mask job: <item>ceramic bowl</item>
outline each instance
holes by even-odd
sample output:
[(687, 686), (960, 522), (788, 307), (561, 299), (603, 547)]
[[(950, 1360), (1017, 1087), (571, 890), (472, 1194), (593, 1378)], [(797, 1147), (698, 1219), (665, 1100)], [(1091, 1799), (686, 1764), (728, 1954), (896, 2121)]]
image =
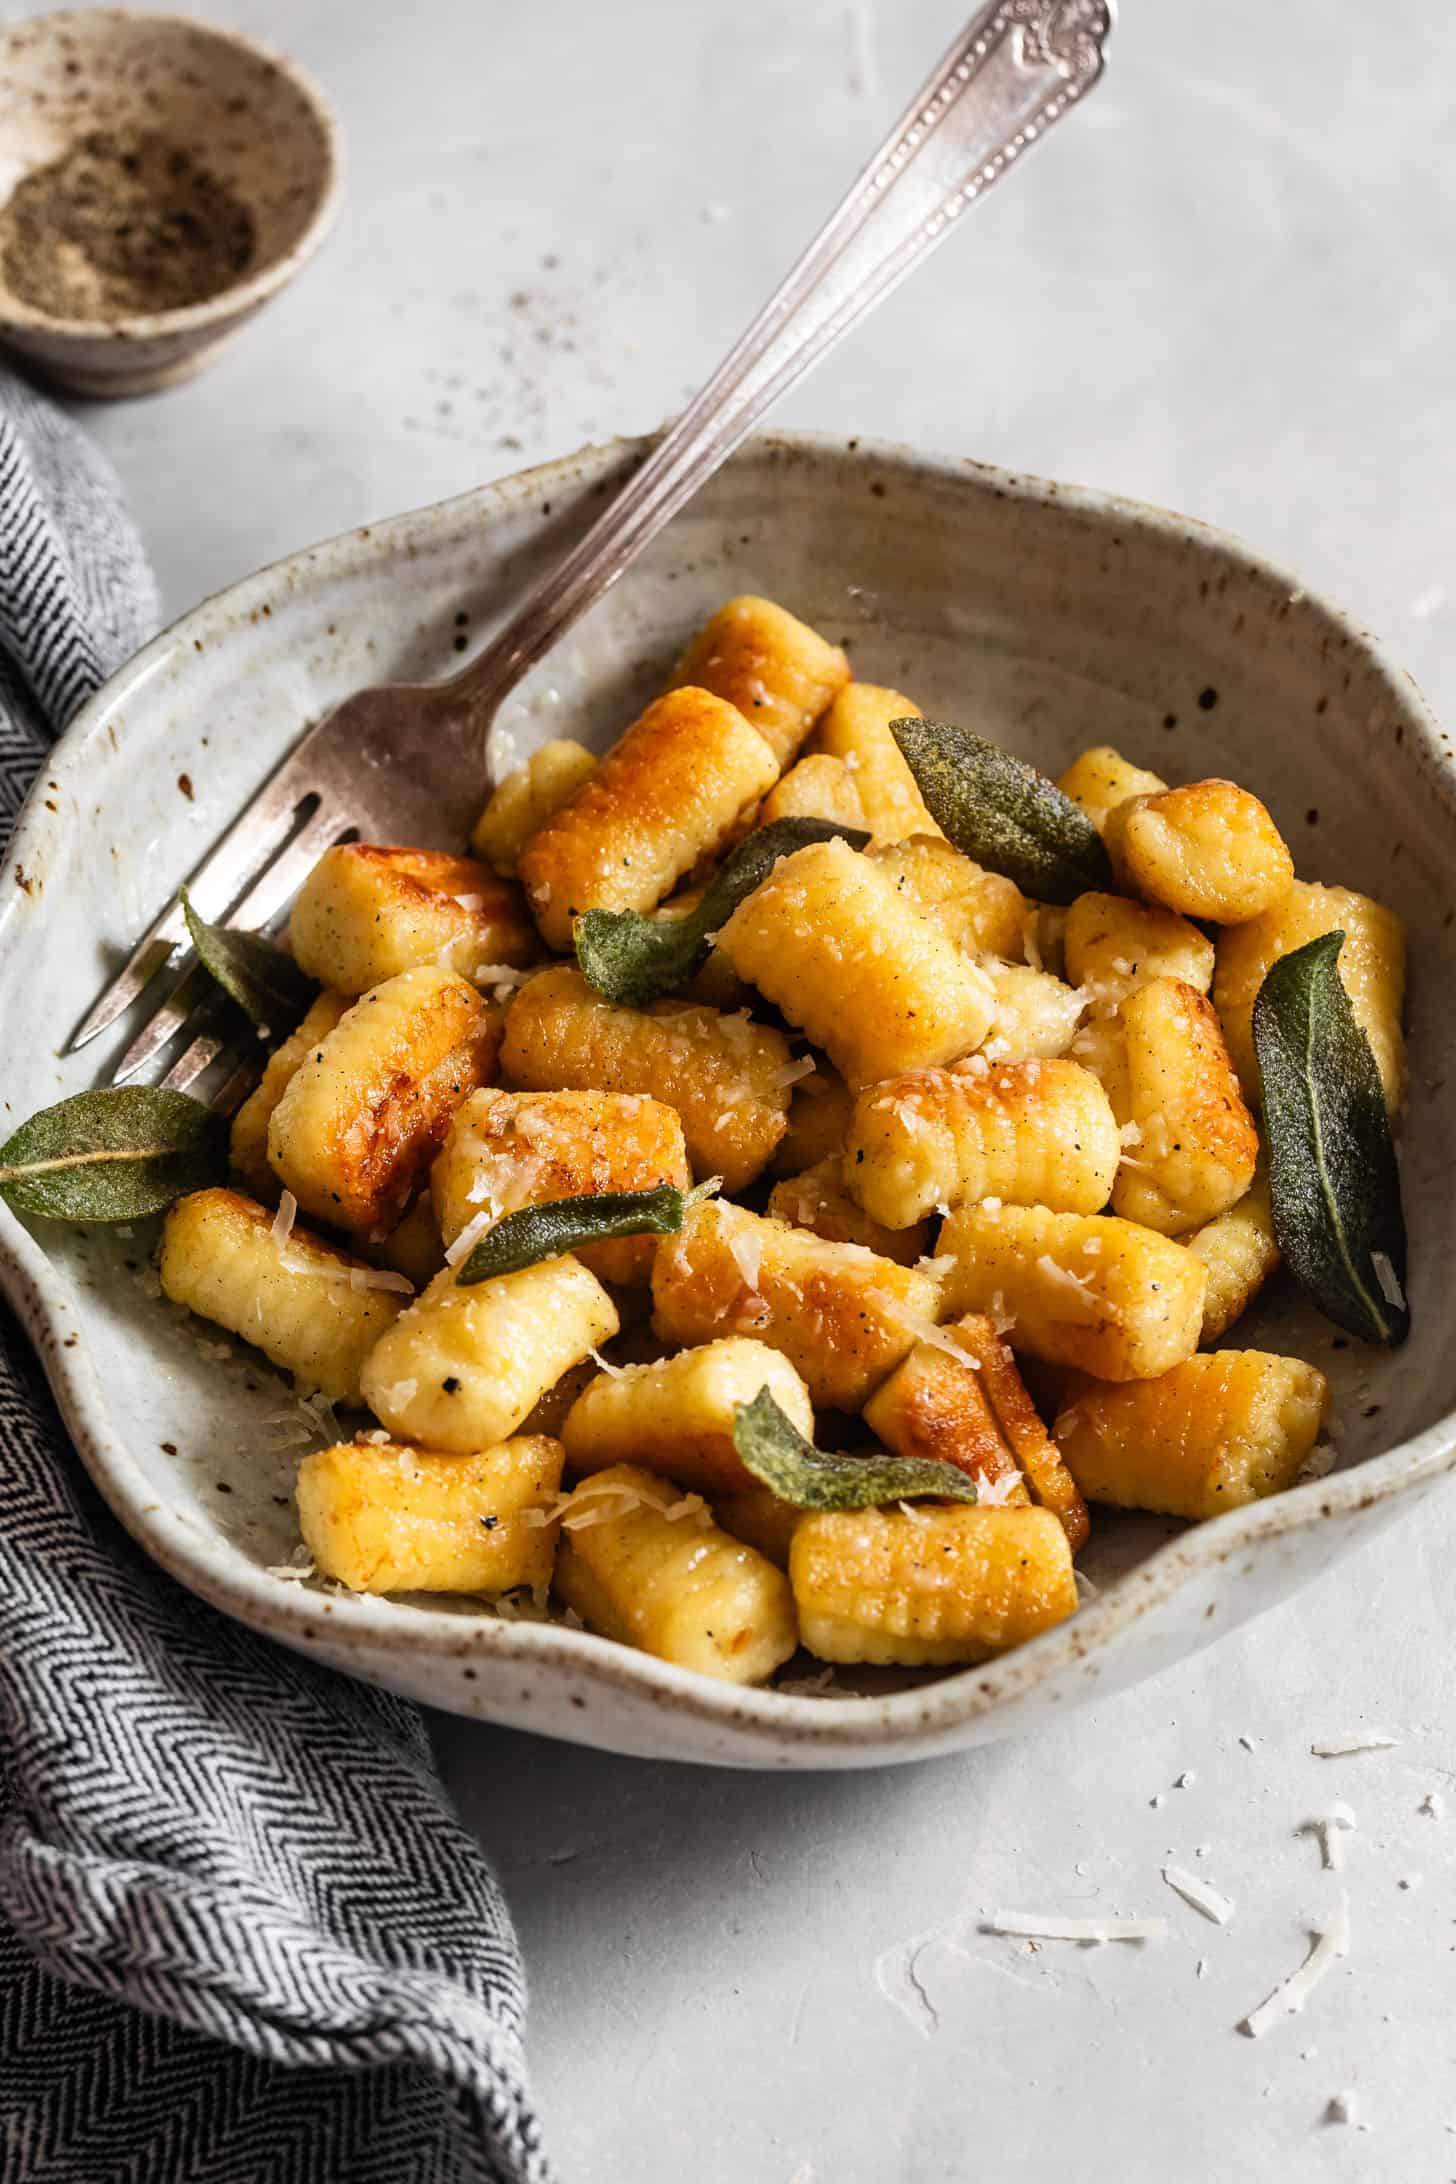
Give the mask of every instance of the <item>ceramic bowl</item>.
[(123, 138), (155, 133), (188, 152), (245, 206), (254, 223), (254, 247), (245, 271), (222, 292), (185, 307), (92, 320), (54, 317), (15, 291), (0, 259), (0, 338), (49, 380), (86, 395), (115, 396), (148, 393), (190, 378), (305, 265), (329, 229), (337, 203), (338, 149), (334, 120), (325, 99), (300, 70), (238, 34), (178, 16), (100, 9), (50, 14), (0, 28), (0, 205), (25, 176), (63, 156), (79, 140), (99, 131)]
[[(1413, 944), (1412, 1099), (1404, 1138), (1415, 1332), (1397, 1356), (1362, 1349), (1278, 1289), (1238, 1330), (1238, 1342), (1301, 1351), (1331, 1373), (1341, 1421), (1334, 1474), (1200, 1527), (1098, 1512), (1085, 1566), (1096, 1590), (1074, 1619), (1001, 1661), (933, 1678), (879, 1675), (831, 1698), (731, 1689), (570, 1628), (503, 1622), (467, 1605), (340, 1596), (275, 1576), (297, 1542), (291, 1499), (298, 1411), (283, 1383), (251, 1354), (204, 1355), (197, 1324), (157, 1300), (148, 1233), (27, 1231), (0, 1206), (0, 1275), (36, 1339), (85, 1463), (126, 1525), (165, 1567), (211, 1602), (289, 1645), (438, 1706), (630, 1753), (761, 1767), (854, 1766), (912, 1759), (1019, 1731), (1164, 1667), (1277, 1601), (1431, 1492), (1456, 1460), (1456, 1358), (1443, 1307), (1456, 1233), (1456, 1118), (1442, 1086), (1456, 1071), (1448, 875), (1456, 862), (1456, 766), (1413, 687), (1350, 622), (1234, 542), (1187, 520), (1106, 496), (868, 444), (784, 436), (759, 440), (738, 455), (512, 701), (501, 725), (508, 759), (559, 732), (601, 743), (619, 731), (697, 624), (733, 592), (768, 592), (850, 649), (856, 668), (1058, 770), (1081, 746), (1106, 740), (1174, 780), (1227, 772), (1267, 799), (1309, 875), (1377, 893), (1407, 919)], [(436, 674), (456, 664), (456, 639), (488, 634), (530, 577), (573, 539), (635, 452), (619, 443), (303, 552), (204, 604), (141, 653), (77, 719), (35, 790), (0, 886), (0, 1008), (9, 1059), (4, 1104), (12, 1120), (96, 1080), (108, 1054), (53, 1052), (126, 947), (308, 720), (362, 683)]]

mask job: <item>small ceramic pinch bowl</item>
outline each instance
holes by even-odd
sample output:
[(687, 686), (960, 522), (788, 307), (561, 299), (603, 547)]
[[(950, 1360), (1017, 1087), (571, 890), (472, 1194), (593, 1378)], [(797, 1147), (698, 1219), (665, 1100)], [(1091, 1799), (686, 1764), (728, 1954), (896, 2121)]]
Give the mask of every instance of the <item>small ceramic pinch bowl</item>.
[[(827, 1695), (727, 1687), (563, 1625), (501, 1620), (481, 1602), (353, 1597), (279, 1574), (298, 1542), (291, 1496), (301, 1413), (287, 1386), (255, 1355), (158, 1300), (150, 1234), (24, 1227), (0, 1205), (0, 1277), (35, 1337), (84, 1462), (122, 1520), (160, 1562), (208, 1601), (290, 1646), (438, 1706), (624, 1752), (766, 1768), (848, 1767), (910, 1760), (1024, 1730), (1158, 1670), (1282, 1599), (1434, 1491), (1456, 1460), (1456, 1355), (1445, 1309), (1456, 1251), (1456, 1117), (1450, 873), (1456, 866), (1456, 762), (1411, 684), (1349, 620), (1235, 542), (1179, 517), (1110, 497), (869, 444), (787, 436), (759, 439), (737, 455), (511, 702), (501, 724), (508, 762), (555, 733), (603, 745), (657, 686), (687, 635), (731, 593), (766, 592), (851, 649), (856, 669), (1058, 771), (1083, 746), (1108, 741), (1173, 781), (1227, 773), (1267, 800), (1307, 875), (1375, 893), (1404, 916), (1412, 939), (1411, 1099), (1403, 1136), (1414, 1332), (1393, 1356), (1347, 1341), (1278, 1281), (1233, 1336), (1235, 1343), (1303, 1353), (1330, 1373), (1338, 1411), (1337, 1468), (1288, 1493), (1197, 1527), (1097, 1510), (1083, 1566), (1095, 1589), (1074, 1618), (1002, 1660), (945, 1674), (840, 1676)], [(130, 663), (77, 719), (36, 786), (0, 884), (0, 1019), (5, 1027), (7, 1122), (93, 1083), (136, 1025), (118, 1025), (113, 1049), (57, 1059), (55, 1047), (129, 945), (310, 719), (360, 685), (451, 669), (460, 615), (479, 639), (499, 625), (524, 584), (578, 535), (638, 451), (619, 443), (300, 553), (201, 606)]]
[(0, 207), (22, 183), (99, 137), (122, 149), (144, 141), (181, 153), (215, 185), (206, 218), (227, 221), (234, 254), (215, 291), (169, 308), (102, 308), (93, 316), (59, 315), (51, 294), (0, 246), (0, 338), (39, 374), (75, 392), (95, 396), (138, 395), (189, 379), (302, 268), (329, 230), (338, 197), (338, 138), (329, 105), (302, 72), (245, 37), (179, 16), (99, 9), (50, 14), (0, 26)]

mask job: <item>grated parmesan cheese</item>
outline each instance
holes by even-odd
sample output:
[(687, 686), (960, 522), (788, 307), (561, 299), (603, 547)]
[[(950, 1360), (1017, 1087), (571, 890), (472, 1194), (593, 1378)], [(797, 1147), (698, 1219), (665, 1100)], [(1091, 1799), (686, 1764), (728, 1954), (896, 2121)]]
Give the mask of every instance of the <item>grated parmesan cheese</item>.
[(774, 1089), (784, 1089), (816, 1074), (817, 1064), (811, 1056), (806, 1056), (777, 1069), (772, 1074), (769, 1081)]
[(1342, 1835), (1355, 1830), (1357, 1823), (1351, 1808), (1346, 1803), (1337, 1803), (1324, 1815), (1314, 1817), (1302, 1823), (1295, 1831), (1296, 1835), (1313, 1835), (1319, 1843), (1322, 1867), (1327, 1870), (1338, 1870), (1344, 1865)]
[(445, 1252), (445, 1262), (452, 1267), (460, 1263), (468, 1256), (482, 1236), (493, 1226), (498, 1217), (493, 1208), (487, 1207), (469, 1221)]
[(1382, 1293), (1387, 1303), (1397, 1310), (1404, 1310), (1406, 1305), (1405, 1294), (1390, 1257), (1384, 1252), (1376, 1251), (1371, 1254), (1371, 1262)]
[(297, 1202), (293, 1193), (285, 1188), (281, 1194), (279, 1205), (273, 1221), (270, 1233), (273, 1244), (281, 1249), (286, 1244), (294, 1226), (297, 1212)]
[(1395, 1748), (1400, 1740), (1381, 1732), (1352, 1732), (1311, 1743), (1311, 1755), (1322, 1758), (1333, 1758)]
[(1313, 1946), (1303, 1964), (1276, 1987), (1266, 1999), (1240, 2023), (1238, 2028), (1252, 2038), (1258, 2038), (1282, 2018), (1302, 2011), (1310, 1995), (1331, 1967), (1348, 1954), (1349, 1940), (1348, 1903), (1341, 1896), (1326, 1928), (1315, 1935)]
[(454, 895), (452, 899), (456, 905), (468, 911), (477, 911), (483, 907), (486, 899), (484, 895), (479, 893), (464, 893)]
[(600, 1371), (610, 1377), (620, 1377), (627, 1368), (616, 1364), (606, 1358), (599, 1349), (593, 1348), (588, 1354)]
[(1002, 1910), (981, 1921), (981, 1932), (1041, 1940), (1062, 1940), (1088, 1944), (1101, 1944), (1117, 1941), (1138, 1941), (1161, 1938), (1167, 1933), (1167, 1922), (1159, 1918), (1100, 1919), (1050, 1916)]
[(1162, 1879), (1193, 1908), (1217, 1925), (1227, 1924), (1234, 1914), (1235, 1906), (1231, 1900), (1195, 1876), (1176, 1866), (1169, 1865), (1162, 1869)]

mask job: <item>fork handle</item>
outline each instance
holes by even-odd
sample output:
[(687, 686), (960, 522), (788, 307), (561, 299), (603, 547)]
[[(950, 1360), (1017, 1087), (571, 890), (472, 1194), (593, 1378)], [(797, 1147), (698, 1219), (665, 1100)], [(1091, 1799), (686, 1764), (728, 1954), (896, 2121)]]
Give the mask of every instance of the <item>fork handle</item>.
[(438, 687), (452, 717), (485, 733), (502, 698), (607, 589), (795, 382), (939, 242), (958, 218), (1098, 82), (1113, 0), (991, 0), (964, 30), (736, 346), (582, 538), (530, 593), (511, 620), (469, 667)]

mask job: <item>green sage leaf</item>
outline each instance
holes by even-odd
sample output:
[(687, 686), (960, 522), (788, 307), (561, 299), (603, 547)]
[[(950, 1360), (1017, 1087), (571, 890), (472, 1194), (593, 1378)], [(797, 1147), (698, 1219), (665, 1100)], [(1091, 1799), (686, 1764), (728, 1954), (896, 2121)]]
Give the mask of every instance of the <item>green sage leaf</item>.
[(1380, 1075), (1369, 1040), (1355, 1016), (1337, 968), (1344, 933), (1326, 933), (1273, 963), (1254, 1002), (1253, 1027), (1270, 1155), (1271, 1198), (1276, 1241), (1290, 1270), (1328, 1319), (1365, 1341), (1392, 1346), (1404, 1341), (1411, 1325), (1405, 1295), (1407, 1243), (1394, 1145)]
[(78, 1094), (31, 1116), (0, 1148), (0, 1194), (15, 1211), (29, 1217), (108, 1222), (136, 1220), (163, 1210), (181, 1196), (224, 1179), (226, 1172), (226, 1126), (200, 1102), (182, 1093), (158, 1087), (121, 1086)]
[(675, 1234), (680, 1230), (685, 1212), (717, 1186), (715, 1182), (685, 1193), (670, 1184), (636, 1192), (587, 1194), (524, 1207), (499, 1219), (472, 1249), (457, 1276), (457, 1286), (470, 1286), (514, 1272), (541, 1261), (571, 1252), (583, 1245), (645, 1234)]
[(296, 1027), (320, 990), (317, 984), (302, 971), (292, 957), (274, 943), (256, 933), (204, 921), (195, 910), (184, 887), (180, 893), (189, 934), (202, 966), (235, 1002), (239, 1004), (262, 1035), (279, 1041)]
[(694, 910), (683, 917), (666, 920), (631, 911), (589, 910), (576, 919), (574, 938), (578, 963), (589, 984), (614, 1003), (642, 1007), (689, 979), (708, 957), (710, 936), (726, 923), (740, 902), (761, 884), (778, 859), (810, 844), (840, 836), (859, 849), (870, 839), (864, 831), (818, 818), (798, 817), (778, 821), (749, 835), (729, 856)]
[(803, 1510), (848, 1510), (927, 1495), (973, 1503), (978, 1499), (975, 1482), (955, 1465), (935, 1460), (897, 1457), (887, 1453), (860, 1455), (821, 1452), (803, 1438), (765, 1386), (751, 1402), (735, 1407), (734, 1446), (747, 1469), (784, 1501)]
[(1110, 888), (1114, 877), (1105, 843), (1080, 808), (1036, 768), (968, 730), (919, 718), (906, 718), (889, 723), (929, 811), (954, 847), (985, 868), (1012, 879), (1025, 894), (1038, 901), (1067, 905), (1083, 892)]

